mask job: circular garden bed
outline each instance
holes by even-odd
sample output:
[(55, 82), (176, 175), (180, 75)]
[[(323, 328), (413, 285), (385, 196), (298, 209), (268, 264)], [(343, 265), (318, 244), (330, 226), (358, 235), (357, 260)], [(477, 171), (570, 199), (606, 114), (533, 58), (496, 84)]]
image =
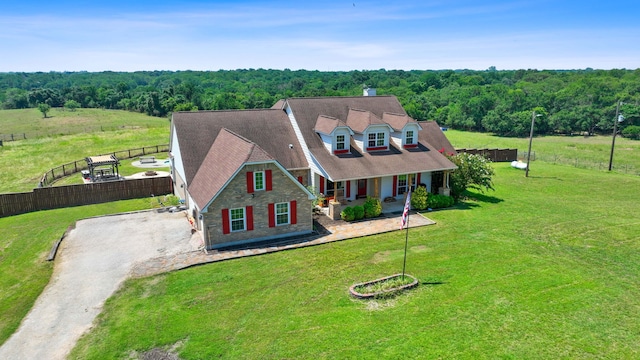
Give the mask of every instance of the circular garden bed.
[(362, 299), (383, 298), (393, 296), (403, 291), (416, 287), (418, 284), (418, 280), (413, 276), (406, 274), (396, 274), (393, 275), (362, 283), (352, 285), (349, 289), (351, 295), (357, 298)]

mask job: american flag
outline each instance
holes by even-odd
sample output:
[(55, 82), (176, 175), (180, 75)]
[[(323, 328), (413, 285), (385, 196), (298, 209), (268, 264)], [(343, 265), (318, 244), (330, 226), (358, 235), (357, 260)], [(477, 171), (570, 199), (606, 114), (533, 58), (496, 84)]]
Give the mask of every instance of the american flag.
[(409, 214), (410, 206), (411, 190), (409, 189), (406, 200), (402, 217), (401, 224), (401, 229), (403, 229), (407, 223)]

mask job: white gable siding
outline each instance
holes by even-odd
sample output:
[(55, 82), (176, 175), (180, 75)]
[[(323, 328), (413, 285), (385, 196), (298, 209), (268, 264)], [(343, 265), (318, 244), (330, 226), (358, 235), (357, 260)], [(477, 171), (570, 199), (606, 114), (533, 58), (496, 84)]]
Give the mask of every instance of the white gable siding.
[(393, 145), (398, 148), (401, 149), (403, 144), (403, 132), (395, 132), (391, 133), (391, 140)]
[[(174, 127), (172, 132), (172, 137), (169, 150), (170, 154), (173, 158), (172, 162), (173, 166), (171, 170), (179, 175), (182, 179), (186, 179), (186, 177), (179, 144), (175, 129)], [(175, 175), (174, 178), (175, 181)]]
[(404, 141), (406, 135), (406, 131), (413, 131), (414, 133), (414, 143), (417, 144), (418, 142), (418, 136), (420, 129), (419, 125), (417, 124), (407, 124), (404, 128), (401, 134), (401, 140)]
[[(334, 140), (335, 141), (336, 140), (338, 135), (343, 135), (345, 139), (345, 149), (348, 150), (350, 149), (350, 135), (351, 135), (348, 129), (343, 128), (339, 128), (334, 131), (333, 141)], [(334, 141), (333, 148), (333, 150), (337, 150), (337, 145)]]
[[(385, 145), (383, 146), (389, 146), (390, 137), (390, 133), (389, 126), (387, 125), (370, 125), (366, 130), (364, 134), (363, 140), (364, 144), (363, 143), (365, 152), (368, 145), (368, 137), (370, 133), (375, 133), (384, 132), (385, 134)], [(377, 145), (373, 146), (377, 148)]]
[(365, 135), (356, 133), (353, 136), (356, 147), (360, 150), (358, 151), (365, 151), (364, 136)]
[(294, 130), (294, 132), (304, 154), (306, 160), (309, 165), (311, 170), (317, 170), (318, 170), (316, 163), (313, 159), (305, 140), (304, 139), (301, 132), (296, 119), (291, 110), (287, 102), (285, 105), (285, 110), (287, 114), (291, 124)]
[(319, 134), (323, 142), (323, 144), (326, 150), (330, 153), (332, 153), (332, 137), (329, 135), (321, 134), (321, 133)]

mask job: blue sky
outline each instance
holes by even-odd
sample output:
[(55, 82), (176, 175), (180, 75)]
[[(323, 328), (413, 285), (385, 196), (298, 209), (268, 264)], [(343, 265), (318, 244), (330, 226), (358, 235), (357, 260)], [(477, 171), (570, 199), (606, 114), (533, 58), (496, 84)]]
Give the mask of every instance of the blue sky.
[(611, 1), (564, 1), (560, 0), (482, 1), (453, 0), (397, 1), (206, 1), (126, 0), (88, 1), (6, 1), (0, 7), (0, 72), (69, 71), (208, 70), (251, 68), (334, 71), (377, 69), (466, 69), (483, 70), (493, 66), (499, 69), (585, 69), (640, 68), (640, 4), (637, 0)]

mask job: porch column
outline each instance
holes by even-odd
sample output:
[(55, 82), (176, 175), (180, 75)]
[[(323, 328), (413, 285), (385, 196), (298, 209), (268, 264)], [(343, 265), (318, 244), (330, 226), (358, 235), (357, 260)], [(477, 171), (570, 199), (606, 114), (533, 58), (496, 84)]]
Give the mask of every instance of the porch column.
[(441, 188), (440, 186), (439, 193), (441, 195), (450, 196), (449, 179), (449, 171), (444, 171), (443, 178), (443, 183)]
[(374, 192), (373, 197), (376, 198), (380, 199), (380, 178), (376, 178), (378, 177), (374, 178), (373, 179), (373, 184)]

